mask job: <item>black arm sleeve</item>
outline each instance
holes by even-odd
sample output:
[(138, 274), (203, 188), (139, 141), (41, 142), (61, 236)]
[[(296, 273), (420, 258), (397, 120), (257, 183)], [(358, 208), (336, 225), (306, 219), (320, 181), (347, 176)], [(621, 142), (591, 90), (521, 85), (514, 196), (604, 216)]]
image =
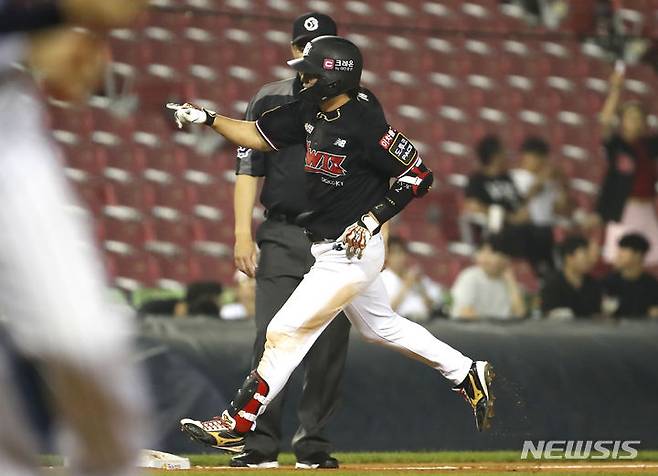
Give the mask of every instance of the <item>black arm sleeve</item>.
[(265, 140), (275, 151), (296, 144), (305, 144), (306, 134), (302, 117), (302, 106), (300, 101), (296, 101), (285, 105), (276, 107), (263, 113), (261, 117), (256, 121), (256, 127)]
[(401, 133), (388, 125), (382, 120), (379, 124), (373, 124), (365, 138), (369, 162), (374, 169), (388, 177), (395, 177), (396, 179), (382, 200), (371, 209), (371, 213), (375, 216), (381, 225), (400, 212), (414, 198), (424, 196), (430, 188), (433, 182), (433, 175), (431, 170), (424, 164), (412, 142)]
[(0, 6), (0, 36), (12, 33), (37, 31), (61, 24), (64, 20), (62, 13), (58, 7), (58, 2), (53, 0), (44, 2), (40, 2), (34, 5), (26, 6), (11, 4)]

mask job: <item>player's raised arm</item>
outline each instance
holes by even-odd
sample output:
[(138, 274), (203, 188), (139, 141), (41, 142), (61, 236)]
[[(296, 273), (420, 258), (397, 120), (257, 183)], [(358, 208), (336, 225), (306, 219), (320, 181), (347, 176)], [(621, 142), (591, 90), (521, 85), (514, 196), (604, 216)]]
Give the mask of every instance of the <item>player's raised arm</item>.
[(174, 110), (174, 117), (179, 128), (188, 124), (204, 124), (210, 127), (234, 144), (248, 148), (266, 152), (273, 150), (269, 143), (263, 137), (256, 126), (256, 122), (252, 121), (246, 121), (229, 118), (189, 103), (181, 104), (168, 103), (167, 108)]

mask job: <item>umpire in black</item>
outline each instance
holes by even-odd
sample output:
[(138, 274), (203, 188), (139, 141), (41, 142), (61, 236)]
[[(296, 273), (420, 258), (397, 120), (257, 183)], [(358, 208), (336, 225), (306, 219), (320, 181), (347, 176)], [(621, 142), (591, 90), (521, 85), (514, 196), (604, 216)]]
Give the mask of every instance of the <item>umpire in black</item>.
[[(268, 324), (295, 289), (314, 262), (310, 249), (310, 243), (302, 228), (295, 224), (296, 217), (306, 210), (304, 161), (305, 147), (298, 145), (276, 152), (264, 153), (239, 147), (237, 154), (237, 178), (234, 196), (235, 224), (235, 262), (237, 267), (248, 275), (256, 277), (256, 320), (257, 332), (252, 363), (256, 364), (262, 356)], [(299, 426), (292, 442), (298, 468), (338, 468), (338, 461), (330, 455), (331, 444), (322, 433), (336, 406), (347, 352), (350, 324), (342, 312), (325, 331), (303, 361), (305, 370), (303, 393), (298, 411)], [(277, 459), (280, 447), (282, 410), (285, 393), (269, 404), (267, 410), (259, 419), (255, 430), (247, 436), (244, 452), (232, 459), (231, 466), (270, 468), (278, 466)], [(256, 120), (265, 112), (273, 108), (296, 100), (302, 87), (299, 76), (264, 85), (248, 104), (245, 120)], [(324, 14), (312, 12), (298, 17), (293, 24), (291, 49), (294, 57), (300, 57), (307, 42), (321, 35), (337, 35), (336, 25), (333, 19)], [(260, 253), (258, 259), (252, 233), (252, 216), (260, 178), (264, 178), (260, 199), (266, 210), (266, 219), (257, 230), (256, 240)]]

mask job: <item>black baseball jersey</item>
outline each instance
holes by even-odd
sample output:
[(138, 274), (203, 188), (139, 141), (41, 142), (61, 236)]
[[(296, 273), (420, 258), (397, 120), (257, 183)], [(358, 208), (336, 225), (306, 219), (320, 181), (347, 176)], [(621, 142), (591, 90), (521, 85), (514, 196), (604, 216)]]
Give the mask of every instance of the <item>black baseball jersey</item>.
[[(267, 210), (274, 214), (283, 214), (291, 216), (295, 216), (309, 209), (304, 186), (305, 176), (303, 167), (305, 151), (305, 146), (301, 143), (277, 151), (269, 152), (263, 152), (239, 146), (237, 150), (236, 174), (260, 177), (265, 177), (260, 196), (260, 201)], [(245, 120), (255, 121), (265, 112), (279, 106), (295, 101), (301, 88), (301, 83), (298, 77), (270, 83), (262, 87), (250, 102), (245, 113)]]
[(469, 181), (465, 191), (466, 197), (473, 198), (486, 205), (499, 205), (508, 211), (515, 211), (523, 205), (523, 200), (514, 183), (509, 173), (505, 172), (493, 177), (488, 176), (480, 172), (477, 172), (469, 177)]
[(368, 96), (363, 94), (333, 111), (324, 113), (317, 107), (299, 100), (264, 113), (256, 123), (258, 129), (270, 146), (276, 150), (295, 144), (306, 144), (305, 170), (306, 174), (306, 189), (311, 211), (304, 225), (314, 236), (329, 239), (337, 239), (345, 229), (383, 200), (389, 189), (390, 178), (402, 176), (416, 164), (418, 153), (413, 144), (402, 134), (388, 124), (382, 110), (368, 105)]
[[(304, 163), (306, 145), (301, 143), (270, 152), (263, 152), (239, 146), (237, 150), (236, 174), (265, 177), (259, 200), (270, 213), (296, 216), (310, 209), (306, 194)], [(245, 114), (245, 120), (254, 121), (260, 118), (262, 114), (276, 107), (296, 101), (302, 86), (298, 76), (264, 85), (250, 101)], [(381, 105), (375, 96), (367, 88), (361, 91), (361, 103), (381, 111)]]

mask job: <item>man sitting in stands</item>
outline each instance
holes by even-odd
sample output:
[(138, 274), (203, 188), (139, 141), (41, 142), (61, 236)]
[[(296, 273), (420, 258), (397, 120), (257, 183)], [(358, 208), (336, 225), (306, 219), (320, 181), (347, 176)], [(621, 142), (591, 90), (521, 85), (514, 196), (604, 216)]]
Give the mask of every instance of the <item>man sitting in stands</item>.
[(618, 242), (618, 248), (614, 263), (615, 271), (608, 275), (603, 283), (606, 301), (614, 301), (614, 309), (609, 310), (617, 317), (643, 317), (647, 316), (658, 317), (658, 280), (646, 272), (644, 266), (646, 256), (650, 248), (650, 242), (640, 233), (627, 233)]
[(547, 280), (541, 291), (542, 311), (545, 316), (552, 317), (590, 317), (601, 313), (602, 292), (600, 283), (588, 274), (594, 264), (589, 249), (589, 242), (581, 236), (572, 236), (565, 239), (559, 246), (559, 251), (562, 262), (562, 269)]
[(423, 273), (421, 269), (410, 262), (409, 250), (406, 241), (398, 236), (391, 236), (388, 240), (388, 246), (386, 258), (386, 268), (382, 271), (381, 275), (392, 308), (401, 315), (417, 322), (428, 321), (434, 314), (439, 312), (443, 299), (443, 294), (440, 286)]
[(456, 280), (452, 290), (453, 302), (451, 314), (453, 318), (462, 319), (472, 319), (485, 317), (502, 318), (520, 318), (525, 316), (526, 310), (523, 294), (511, 268), (508, 253), (500, 236), (492, 235), (483, 242), (476, 256), (476, 264), (462, 271)]

